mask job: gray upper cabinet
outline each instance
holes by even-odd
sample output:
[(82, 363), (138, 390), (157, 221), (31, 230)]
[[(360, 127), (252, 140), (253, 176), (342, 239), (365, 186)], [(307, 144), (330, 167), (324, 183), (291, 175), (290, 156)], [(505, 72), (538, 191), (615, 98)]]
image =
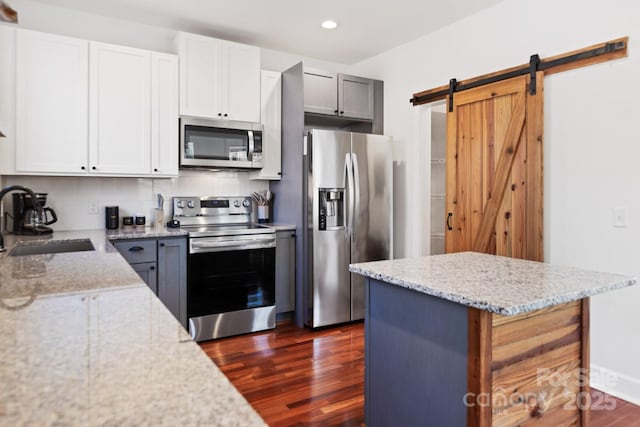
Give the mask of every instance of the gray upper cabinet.
[(374, 80), (343, 74), (338, 74), (338, 101), (339, 115), (345, 117), (369, 120), (373, 120), (374, 116)]
[(304, 67), (304, 113), (310, 113), (370, 121), (374, 119), (374, 80), (350, 75), (327, 72)]
[(338, 74), (308, 68), (304, 68), (304, 112), (329, 115), (337, 115), (338, 111), (337, 88)]

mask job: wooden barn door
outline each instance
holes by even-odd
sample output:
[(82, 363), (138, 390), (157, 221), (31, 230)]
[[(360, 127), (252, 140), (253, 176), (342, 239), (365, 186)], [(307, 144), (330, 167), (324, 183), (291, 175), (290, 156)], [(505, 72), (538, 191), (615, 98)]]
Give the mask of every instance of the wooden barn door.
[(529, 76), (522, 76), (456, 93), (453, 100), (453, 111), (447, 113), (447, 156), (446, 189), (447, 221), (445, 247), (447, 252), (474, 251), (539, 261), (543, 261), (543, 173), (543, 72), (536, 74), (536, 94), (529, 93)]

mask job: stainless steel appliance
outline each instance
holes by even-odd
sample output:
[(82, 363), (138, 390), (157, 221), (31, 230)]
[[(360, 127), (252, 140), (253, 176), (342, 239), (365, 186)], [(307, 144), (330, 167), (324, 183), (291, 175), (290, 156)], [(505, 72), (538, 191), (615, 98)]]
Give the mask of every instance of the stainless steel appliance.
[(306, 324), (316, 327), (362, 319), (364, 315), (364, 277), (352, 274), (347, 270), (350, 263), (388, 259), (392, 258), (392, 138), (385, 136), (313, 129), (306, 136), (304, 161), (306, 197), (303, 215), (307, 222), (303, 227), (303, 246), (306, 289)]
[(46, 226), (57, 222), (57, 217), (55, 211), (49, 207), (45, 207), (47, 200), (47, 193), (35, 193), (37, 202), (41, 209), (37, 210), (34, 204), (34, 201), (31, 195), (27, 193), (12, 193), (12, 233), (20, 235), (27, 235), (50, 234), (53, 230)]
[(250, 197), (173, 197), (173, 219), (180, 221), (182, 228), (188, 231), (189, 250), (187, 266), (187, 311), (189, 331), (194, 340), (200, 341), (268, 329), (275, 328), (275, 249), (276, 243), (275, 228), (251, 223), (252, 202)]
[(254, 169), (263, 167), (262, 130), (262, 125), (254, 123), (218, 120), (210, 120), (182, 116), (180, 120), (180, 167), (223, 168), (245, 168)]

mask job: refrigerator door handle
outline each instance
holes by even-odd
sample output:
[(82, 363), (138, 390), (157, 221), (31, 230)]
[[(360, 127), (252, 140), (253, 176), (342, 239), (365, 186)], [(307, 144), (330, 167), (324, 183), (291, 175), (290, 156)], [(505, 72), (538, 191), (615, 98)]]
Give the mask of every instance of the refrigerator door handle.
[(351, 154), (352, 172), (352, 180), (353, 184), (354, 192), (352, 211), (352, 220), (351, 224), (352, 230), (351, 234), (353, 235), (356, 228), (356, 212), (360, 212), (360, 181), (358, 163), (357, 155), (354, 153)]
[(351, 153), (347, 153), (345, 156), (345, 169), (347, 181), (347, 195), (348, 199), (345, 207), (347, 220), (345, 230), (345, 239), (349, 239), (352, 234), (355, 197), (354, 190), (354, 185), (353, 167)]

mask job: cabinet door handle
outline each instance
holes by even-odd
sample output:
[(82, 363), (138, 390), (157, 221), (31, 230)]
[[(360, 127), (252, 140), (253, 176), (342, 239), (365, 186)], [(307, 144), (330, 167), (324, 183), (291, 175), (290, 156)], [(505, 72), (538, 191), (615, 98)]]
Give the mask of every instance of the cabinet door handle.
[(85, 170), (87, 168), (85, 166), (81, 166), (81, 170)]
[(92, 170), (96, 170), (97, 169), (96, 166), (92, 166)]
[(447, 226), (448, 230), (453, 230), (452, 226), (451, 225), (451, 219), (453, 215), (453, 213), (448, 213), (447, 220)]
[(165, 243), (159, 243), (160, 248), (161, 247), (164, 247), (165, 245)]
[(130, 252), (139, 252), (144, 250), (144, 248), (140, 246), (134, 246), (129, 249)]
[(339, 110), (334, 110), (334, 113), (337, 114), (338, 114)]
[(291, 237), (294, 238), (295, 238), (295, 234), (291, 234)]
[(158, 169), (156, 168), (154, 168), (154, 172), (158, 172)]
[(218, 116), (222, 116), (222, 113), (218, 113)]
[(344, 111), (340, 111), (340, 114), (343, 115), (344, 113)]
[(150, 265), (149, 270), (155, 270), (155, 266), (151, 266)]
[(229, 115), (226, 113), (225, 112), (224, 117), (227, 117)]

